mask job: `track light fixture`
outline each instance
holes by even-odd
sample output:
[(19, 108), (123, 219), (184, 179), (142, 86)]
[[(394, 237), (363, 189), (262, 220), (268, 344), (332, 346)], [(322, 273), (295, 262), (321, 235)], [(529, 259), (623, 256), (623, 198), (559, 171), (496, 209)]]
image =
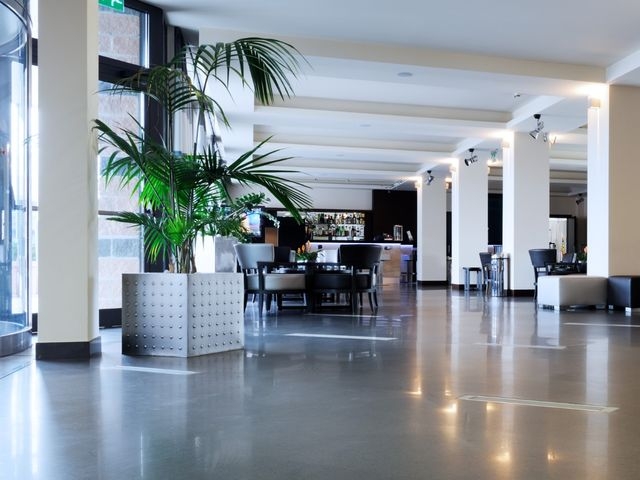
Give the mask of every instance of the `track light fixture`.
[(578, 205), (582, 204), (585, 200), (585, 197), (584, 199), (583, 194), (579, 194), (576, 199), (575, 201), (576, 205)]
[(474, 148), (470, 148), (468, 149), (469, 153), (469, 157), (464, 159), (464, 162), (466, 166), (468, 166), (478, 161), (478, 157), (477, 154), (474, 154)]
[(542, 140), (547, 143), (548, 138), (548, 134), (544, 130), (544, 123), (541, 119), (541, 114), (534, 114), (534, 119), (536, 119), (537, 124), (535, 129), (529, 132), (529, 135), (534, 139), (538, 139), (542, 133)]
[(432, 172), (431, 170), (427, 170), (427, 175), (426, 185), (431, 185), (431, 184), (435, 178), (432, 174)]

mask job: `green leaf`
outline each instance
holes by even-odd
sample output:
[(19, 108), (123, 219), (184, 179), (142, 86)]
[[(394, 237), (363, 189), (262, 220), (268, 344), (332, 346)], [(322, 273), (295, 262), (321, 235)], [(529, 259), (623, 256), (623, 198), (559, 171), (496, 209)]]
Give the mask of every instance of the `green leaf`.
[[(150, 259), (154, 260), (161, 256), (171, 257), (177, 271), (191, 271), (194, 265), (193, 245), (197, 235), (214, 234), (232, 234), (240, 238), (246, 235), (242, 222), (252, 207), (265, 201), (264, 194), (253, 193), (234, 199), (228, 187), (233, 181), (246, 186), (263, 188), (301, 222), (300, 208), (310, 208), (311, 202), (303, 184), (284, 178), (289, 172), (283, 165), (289, 157), (277, 158), (278, 150), (261, 153), (267, 141), (261, 143), (228, 164), (223, 159), (217, 144), (211, 140), (217, 132), (211, 131), (217, 118), (227, 124), (227, 119), (218, 101), (208, 95), (211, 81), (227, 92), (232, 77), (236, 77), (253, 90), (256, 100), (266, 104), (293, 94), (291, 79), (298, 74), (301, 56), (290, 44), (273, 39), (246, 38), (227, 43), (184, 48), (170, 63), (142, 70), (108, 90), (112, 94), (142, 93), (148, 105), (156, 102), (166, 115), (166, 131), (159, 141), (152, 140), (140, 123), (132, 117), (134, 129), (107, 125), (103, 120), (94, 120), (94, 127), (102, 143), (101, 154), (107, 157), (102, 173), (107, 183), (117, 182), (120, 187), (132, 188), (137, 195), (141, 212), (119, 212), (110, 219), (143, 228), (144, 243)], [(186, 115), (182, 128), (192, 126), (193, 144), (180, 153), (174, 147), (177, 114)]]

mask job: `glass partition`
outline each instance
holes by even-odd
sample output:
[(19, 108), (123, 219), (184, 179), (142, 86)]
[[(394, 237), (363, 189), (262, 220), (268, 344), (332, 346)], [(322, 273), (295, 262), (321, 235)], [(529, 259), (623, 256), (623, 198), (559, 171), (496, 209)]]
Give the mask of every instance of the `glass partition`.
[(27, 19), (28, 1), (0, 0), (0, 357), (28, 348), (31, 343), (28, 300), (29, 296), (28, 253), (29, 202), (27, 184), (28, 162), (28, 86), (30, 37)]

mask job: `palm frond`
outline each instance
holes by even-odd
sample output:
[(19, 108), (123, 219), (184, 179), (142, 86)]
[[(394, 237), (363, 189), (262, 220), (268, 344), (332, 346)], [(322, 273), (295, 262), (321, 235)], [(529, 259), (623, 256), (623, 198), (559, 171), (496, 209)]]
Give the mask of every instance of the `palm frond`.
[[(312, 206), (302, 183), (286, 179), (286, 174), (291, 172), (282, 166), (289, 157), (276, 158), (279, 151), (259, 152), (267, 141), (261, 143), (229, 164), (224, 161), (214, 141), (200, 137), (208, 126), (214, 125), (216, 119), (229, 123), (220, 105), (209, 93), (211, 81), (228, 92), (231, 77), (235, 76), (252, 89), (257, 100), (265, 104), (272, 103), (277, 96), (283, 99), (293, 94), (292, 81), (299, 73), (301, 56), (293, 46), (279, 40), (250, 37), (227, 43), (184, 48), (169, 64), (144, 69), (108, 90), (116, 95), (140, 91), (148, 102), (156, 102), (166, 114), (167, 131), (154, 141), (135, 118), (131, 117), (133, 128), (111, 126), (100, 120), (95, 120), (94, 127), (102, 143), (101, 154), (107, 157), (102, 173), (107, 183), (118, 182), (121, 187), (132, 187), (137, 194), (142, 213), (122, 212), (113, 215), (110, 219), (143, 228), (145, 248), (153, 261), (160, 255), (171, 257), (177, 271), (189, 272), (193, 267), (193, 245), (197, 235), (223, 233), (243, 234), (242, 220), (256, 203), (264, 202), (264, 194), (249, 194), (234, 199), (228, 187), (235, 181), (247, 186), (259, 186), (291, 212), (298, 221), (303, 221), (298, 210)], [(176, 116), (180, 112), (188, 113), (195, 129), (192, 144), (185, 155), (174, 151)]]
[(283, 163), (292, 157), (269, 158), (281, 150), (274, 150), (261, 154), (256, 154), (269, 140), (269, 138), (260, 143), (252, 149), (239, 157), (227, 167), (228, 175), (244, 185), (259, 185), (263, 187), (281, 203), (299, 222), (303, 220), (298, 210), (311, 207), (312, 203), (310, 197), (302, 189), (308, 187), (301, 183), (293, 180), (283, 178), (281, 174), (292, 173), (290, 170), (273, 168), (273, 166)]
[(223, 85), (228, 86), (231, 74), (234, 74), (253, 89), (255, 98), (263, 104), (272, 104), (277, 94), (282, 99), (290, 97), (293, 93), (291, 79), (297, 77), (300, 71), (300, 60), (302, 56), (292, 45), (276, 39), (252, 37), (246, 37), (231, 42), (199, 46), (194, 53), (192, 50), (184, 50), (173, 60), (178, 64), (183, 64), (187, 58), (191, 59), (199, 78), (205, 79), (202, 87), (206, 90), (206, 81), (214, 80)]

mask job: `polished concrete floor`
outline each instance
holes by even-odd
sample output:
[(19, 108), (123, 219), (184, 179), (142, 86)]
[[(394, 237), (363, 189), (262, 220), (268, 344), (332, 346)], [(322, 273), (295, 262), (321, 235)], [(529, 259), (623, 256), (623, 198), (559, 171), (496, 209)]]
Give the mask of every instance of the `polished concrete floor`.
[(379, 315), (355, 317), (337, 312), (308, 316), (298, 312), (272, 313), (260, 321), (252, 305), (246, 313), (246, 350), (189, 359), (126, 357), (120, 355), (120, 329), (102, 330), (103, 356), (87, 362), (36, 362), (31, 352), (0, 359), (0, 479), (280, 479), (638, 479), (640, 470), (640, 316), (602, 310), (536, 311), (532, 299), (485, 298), (446, 290), (385, 287)]

